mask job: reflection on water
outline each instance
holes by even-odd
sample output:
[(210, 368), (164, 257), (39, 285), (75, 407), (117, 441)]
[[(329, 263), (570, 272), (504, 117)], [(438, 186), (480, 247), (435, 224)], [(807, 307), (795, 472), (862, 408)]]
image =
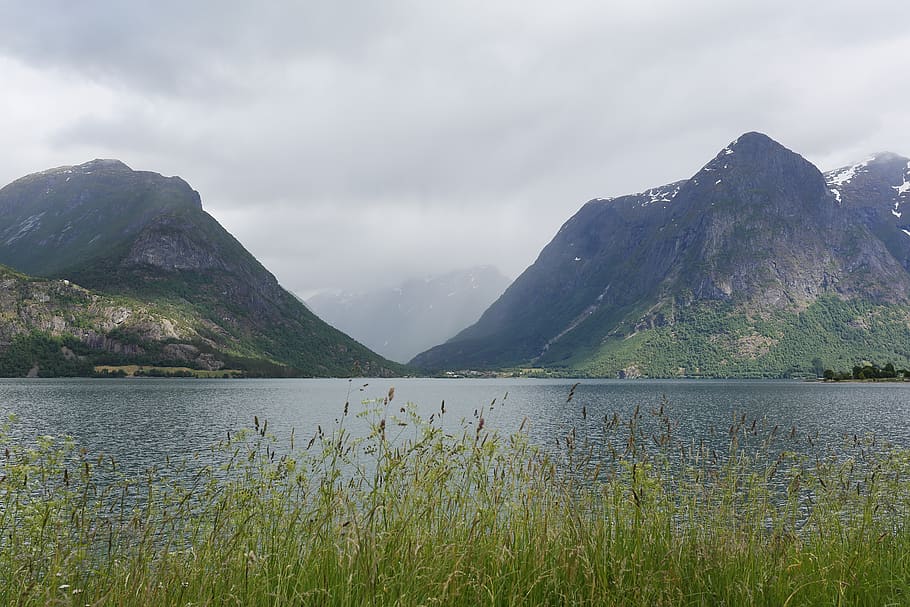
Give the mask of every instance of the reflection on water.
[[(729, 425), (741, 418), (765, 432), (794, 433), (833, 447), (842, 443), (845, 437), (875, 435), (879, 441), (910, 447), (910, 384), (833, 384), (775, 381), (580, 381), (570, 402), (566, 402), (573, 381), (511, 380), (354, 379), (300, 380), (83, 379), (69, 380), (0, 380), (0, 415), (16, 414), (13, 436), (27, 441), (37, 435), (69, 435), (90, 452), (111, 455), (127, 469), (141, 470), (162, 463), (166, 457), (185, 457), (223, 438), (228, 431), (251, 426), (254, 415), (269, 422), (269, 430), (285, 441), (294, 427), (299, 442), (304, 442), (320, 426), (329, 430), (349, 400), (354, 414), (364, 399), (382, 399), (392, 386), (396, 387), (392, 411), (411, 401), (425, 418), (437, 412), (445, 400), (447, 424), (457, 428), (461, 419), (475, 424), (475, 410), (484, 414), (486, 427), (508, 433), (517, 429), (526, 417), (533, 440), (549, 449), (574, 429), (592, 442), (603, 441), (603, 424), (615, 415), (625, 421), (638, 406), (645, 425), (662, 405), (676, 423), (676, 439), (686, 444), (702, 440), (727, 442)], [(366, 429), (366, 420), (345, 422), (355, 434)], [(656, 429), (645, 427), (646, 437), (656, 433)]]

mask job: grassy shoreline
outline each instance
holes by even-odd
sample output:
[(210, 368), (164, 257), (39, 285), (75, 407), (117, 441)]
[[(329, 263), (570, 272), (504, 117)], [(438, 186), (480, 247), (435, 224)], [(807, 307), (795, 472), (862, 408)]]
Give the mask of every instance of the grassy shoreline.
[(152, 365), (135, 365), (97, 365), (93, 367), (95, 376), (120, 377), (187, 377), (211, 379), (228, 379), (241, 378), (245, 376), (245, 372), (237, 369), (225, 369), (213, 370), (197, 369), (189, 367), (160, 366)]
[(555, 438), (561, 451), (547, 453), (531, 444), (525, 431), (504, 437), (486, 426), (484, 408), (455, 431), (444, 429), (444, 407), (425, 420), (409, 405), (399, 406), (392, 391), (387, 398), (367, 403), (357, 415), (369, 421), (369, 432), (352, 436), (348, 404), (334, 427), (281, 446), (259, 420), (188, 462), (168, 462), (138, 478), (120, 478), (116, 462), (81, 451), (72, 442), (41, 438), (28, 447), (0, 435), (0, 603), (10, 605), (553, 605), (689, 605), (906, 604), (910, 599), (910, 453), (856, 438), (846, 454), (797, 452), (778, 429), (734, 418), (725, 450), (675, 441), (673, 422), (662, 411), (636, 411), (626, 419), (593, 420), (569, 398), (565, 406), (578, 410), (578, 428)]

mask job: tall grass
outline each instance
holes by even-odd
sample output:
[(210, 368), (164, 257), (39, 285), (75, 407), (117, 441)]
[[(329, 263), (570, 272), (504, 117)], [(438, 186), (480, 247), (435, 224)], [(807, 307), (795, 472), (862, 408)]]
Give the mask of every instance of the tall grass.
[(392, 391), (385, 399), (369, 402), (359, 414), (370, 430), (355, 436), (347, 404), (334, 427), (281, 446), (259, 420), (188, 462), (167, 462), (138, 479), (119, 476), (116, 462), (80, 451), (73, 443), (44, 437), (27, 446), (0, 439), (0, 605), (496, 605), (571, 604), (622, 605), (910, 605), (910, 531), (908, 527), (910, 453), (855, 439), (848, 454), (789, 449), (779, 430), (741, 417), (731, 423), (725, 450), (676, 441), (673, 422), (660, 410), (594, 421), (581, 406), (577, 429), (553, 438), (560, 452), (545, 452), (531, 443), (525, 428), (505, 436), (488, 427), (483, 409), (461, 426), (446, 421), (444, 407), (425, 419), (410, 404), (399, 408)]

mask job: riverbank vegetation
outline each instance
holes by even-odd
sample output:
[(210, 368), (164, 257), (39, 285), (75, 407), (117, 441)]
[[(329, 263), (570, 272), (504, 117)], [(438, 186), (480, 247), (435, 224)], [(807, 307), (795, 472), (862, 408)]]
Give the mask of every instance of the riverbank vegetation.
[(851, 372), (841, 371), (835, 371), (831, 369), (826, 369), (823, 373), (823, 379), (830, 381), (837, 381), (854, 380), (858, 381), (877, 380), (902, 381), (910, 379), (910, 371), (903, 369), (896, 369), (894, 365), (890, 362), (882, 367), (874, 363), (866, 363), (854, 365)]
[(186, 461), (167, 460), (139, 477), (122, 473), (116, 461), (80, 450), (72, 441), (40, 437), (27, 445), (5, 429), (0, 444), (0, 605), (691, 605), (906, 604), (910, 599), (910, 452), (879, 445), (873, 437), (848, 437), (843, 449), (819, 445), (802, 431), (740, 416), (723, 423), (722, 442), (680, 443), (664, 407), (595, 419), (570, 394), (565, 406), (576, 418), (571, 428), (532, 443), (526, 422), (514, 435), (499, 434), (486, 422), (494, 403), (460, 423), (447, 419), (444, 403), (427, 417), (395, 401), (393, 391), (355, 415), (347, 403), (334, 426), (280, 443), (261, 421)]
[(124, 378), (131, 377), (180, 378), (232, 379), (244, 377), (244, 371), (233, 369), (223, 369), (213, 370), (195, 369), (188, 367), (145, 366), (141, 365), (100, 365), (94, 367), (94, 377)]

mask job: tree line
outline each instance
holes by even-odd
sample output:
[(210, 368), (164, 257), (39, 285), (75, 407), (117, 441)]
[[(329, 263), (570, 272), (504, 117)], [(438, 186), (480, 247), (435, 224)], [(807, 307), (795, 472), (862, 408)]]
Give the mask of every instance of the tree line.
[(853, 380), (882, 379), (895, 379), (897, 378), (910, 379), (910, 370), (904, 369), (896, 369), (894, 365), (890, 362), (881, 367), (873, 363), (861, 365), (856, 365), (852, 368), (852, 372), (840, 371), (835, 371), (831, 369), (824, 370), (823, 375), (823, 379), (832, 381)]

